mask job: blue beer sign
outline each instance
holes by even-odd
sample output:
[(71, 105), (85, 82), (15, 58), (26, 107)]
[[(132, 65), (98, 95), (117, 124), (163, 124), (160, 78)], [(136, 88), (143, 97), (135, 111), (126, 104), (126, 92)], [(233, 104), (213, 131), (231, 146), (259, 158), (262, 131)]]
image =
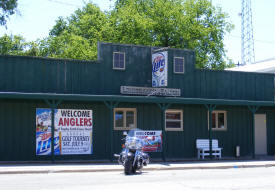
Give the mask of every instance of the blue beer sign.
[(164, 52), (159, 52), (152, 54), (152, 87), (160, 87), (167, 86), (167, 81), (168, 75), (167, 77), (168, 65), (168, 55), (167, 51), (162, 51)]

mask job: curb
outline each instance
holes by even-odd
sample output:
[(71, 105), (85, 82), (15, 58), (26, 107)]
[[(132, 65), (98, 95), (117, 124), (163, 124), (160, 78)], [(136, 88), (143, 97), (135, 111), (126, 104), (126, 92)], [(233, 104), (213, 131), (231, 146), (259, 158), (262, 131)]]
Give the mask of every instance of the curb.
[[(63, 169), (57, 170), (59, 169), (54, 169), (28, 170), (5, 171), (0, 171), (0, 175), (7, 174), (40, 174), (59, 173), (83, 173), (102, 172), (113, 172), (118, 171), (122, 172), (123, 171), (123, 167), (121, 165), (121, 168), (116, 168), (96, 169)], [(271, 167), (275, 167), (275, 164), (256, 164), (252, 165), (232, 165), (224, 166), (226, 165), (216, 166), (183, 166), (163, 167), (150, 167), (146, 168), (146, 167), (141, 170), (146, 171), (155, 171), (174, 170), (190, 170), (201, 169), (199, 170), (206, 169), (219, 169), (248, 168), (257, 168), (264, 167), (266, 168)]]
[(41, 174), (58, 173), (84, 173), (101, 172), (110, 172), (119, 171), (123, 171), (123, 168), (119, 169), (78, 169), (72, 170), (74, 169), (62, 170), (30, 170), (26, 171), (22, 170), (18, 171), (0, 171), (0, 175), (5, 174)]
[(143, 170), (147, 171), (166, 170), (188, 170), (205, 169), (229, 169), (246, 168), (258, 168), (263, 167), (261, 168), (275, 167), (275, 164), (267, 164), (263, 165), (245, 165), (223, 166), (203, 166), (187, 167), (179, 167), (163, 168), (144, 168)]

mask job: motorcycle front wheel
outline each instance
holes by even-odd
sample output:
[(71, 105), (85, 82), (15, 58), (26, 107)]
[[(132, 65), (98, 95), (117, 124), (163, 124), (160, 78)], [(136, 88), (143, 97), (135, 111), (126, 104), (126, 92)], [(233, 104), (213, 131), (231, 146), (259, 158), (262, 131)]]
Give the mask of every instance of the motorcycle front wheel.
[(135, 174), (137, 169), (137, 161), (133, 167), (132, 165), (132, 173)]
[(130, 175), (133, 171), (133, 159), (131, 156), (129, 159), (128, 157), (125, 161), (124, 170), (125, 175)]

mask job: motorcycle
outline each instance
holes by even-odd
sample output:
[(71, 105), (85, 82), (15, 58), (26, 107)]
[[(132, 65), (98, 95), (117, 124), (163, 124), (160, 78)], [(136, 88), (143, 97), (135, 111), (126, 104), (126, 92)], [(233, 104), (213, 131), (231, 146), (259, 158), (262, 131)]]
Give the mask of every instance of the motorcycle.
[(136, 136), (136, 132), (141, 130), (136, 129), (129, 131), (129, 133), (125, 132), (124, 131), (124, 135), (127, 136), (121, 140), (125, 140), (125, 145), (121, 153), (119, 154), (114, 154), (114, 156), (118, 158), (118, 163), (123, 165), (124, 167), (124, 171), (125, 175), (135, 174), (137, 170), (142, 170), (143, 166), (147, 166), (149, 163), (149, 156), (147, 153), (143, 152), (143, 147), (145, 146), (146, 142), (149, 143), (148, 139), (144, 138), (139, 138)]

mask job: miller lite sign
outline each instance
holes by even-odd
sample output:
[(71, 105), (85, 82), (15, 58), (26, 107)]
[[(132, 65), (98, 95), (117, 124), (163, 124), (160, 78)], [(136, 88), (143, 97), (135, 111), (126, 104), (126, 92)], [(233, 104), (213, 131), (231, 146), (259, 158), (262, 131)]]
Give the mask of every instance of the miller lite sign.
[(166, 51), (162, 51), (164, 52), (157, 52), (153, 54), (152, 55), (152, 87), (162, 87), (167, 86), (168, 70), (168, 52)]

